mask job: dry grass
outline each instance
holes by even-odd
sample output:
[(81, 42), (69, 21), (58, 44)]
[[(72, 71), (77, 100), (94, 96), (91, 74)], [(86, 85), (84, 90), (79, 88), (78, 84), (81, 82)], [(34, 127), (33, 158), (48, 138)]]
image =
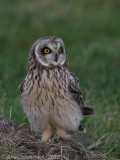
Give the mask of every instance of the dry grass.
[(74, 138), (67, 140), (58, 140), (56, 137), (51, 139), (48, 143), (44, 144), (41, 144), (40, 138), (39, 138), (32, 133), (32, 132), (27, 129), (23, 127), (23, 125), (16, 126), (11, 122), (6, 120), (4, 116), (0, 116), (0, 153), (1, 159), (46, 159), (44, 160), (52, 159), (71, 160), (75, 160), (80, 159), (85, 160), (83, 159), (94, 160), (100, 160), (111, 159), (106, 156), (106, 155), (99, 152), (97, 152), (93, 150), (96, 146), (100, 144), (100, 140), (94, 144), (88, 147), (90, 149), (85, 149), (85, 147), (75, 138)]

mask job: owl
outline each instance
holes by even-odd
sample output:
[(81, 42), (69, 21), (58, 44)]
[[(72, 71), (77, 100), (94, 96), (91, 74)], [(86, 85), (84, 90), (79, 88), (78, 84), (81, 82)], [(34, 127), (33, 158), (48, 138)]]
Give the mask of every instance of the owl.
[(37, 40), (32, 46), (29, 53), (28, 60), (28, 71), (26, 76), (24, 80), (20, 86), (20, 92), (22, 105), (30, 124), (31, 130), (38, 132), (42, 131), (42, 135), (41, 142), (45, 143), (50, 139), (52, 132), (53, 126), (56, 126), (57, 136), (60, 138), (70, 138), (70, 132), (84, 131), (85, 128), (82, 122), (84, 115), (89, 115), (94, 114), (94, 110), (90, 107), (89, 107), (84, 104), (85, 98), (83, 93), (79, 87), (79, 81), (75, 74), (69, 71), (68, 66), (68, 60), (66, 51), (63, 40), (58, 37), (51, 36), (49, 37), (44, 37)]

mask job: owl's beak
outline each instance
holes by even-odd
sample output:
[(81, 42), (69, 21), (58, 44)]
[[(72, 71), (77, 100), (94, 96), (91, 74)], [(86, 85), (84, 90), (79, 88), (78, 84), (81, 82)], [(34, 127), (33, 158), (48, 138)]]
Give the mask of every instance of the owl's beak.
[(57, 63), (58, 58), (58, 54), (55, 54), (55, 60)]

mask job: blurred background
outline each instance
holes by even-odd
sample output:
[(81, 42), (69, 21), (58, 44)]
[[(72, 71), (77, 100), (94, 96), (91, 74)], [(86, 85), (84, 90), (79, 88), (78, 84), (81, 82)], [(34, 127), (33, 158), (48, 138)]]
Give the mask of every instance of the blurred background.
[(76, 74), (80, 81), (80, 86), (86, 97), (86, 103), (92, 106), (96, 111), (96, 115), (85, 117), (84, 122), (88, 131), (84, 136), (86, 146), (89, 142), (89, 139), (96, 140), (101, 137), (105, 136), (105, 143), (99, 146), (98, 150), (108, 153), (111, 149), (110, 155), (115, 158), (120, 158), (120, 104), (120, 0), (74, 0), (76, 1), (68, 0), (57, 0), (59, 1), (51, 0), (22, 0), (18, 1), (14, 0), (1, 0), (0, 3), (0, 114), (4, 114), (8, 119), (10, 118), (17, 124), (25, 123), (25, 127), (29, 127), (28, 121), (22, 109), (20, 101), (19, 89), (18, 88), (20, 84), (25, 77), (27, 72), (27, 58), (31, 45), (39, 38), (45, 36), (58, 36), (62, 38), (66, 46), (66, 49), (68, 53), (69, 65), (70, 70)]

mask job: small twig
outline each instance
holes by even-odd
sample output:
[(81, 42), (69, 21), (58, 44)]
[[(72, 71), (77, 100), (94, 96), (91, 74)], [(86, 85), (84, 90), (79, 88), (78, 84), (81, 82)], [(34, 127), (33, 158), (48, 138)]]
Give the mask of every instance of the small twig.
[(108, 155), (115, 147), (116, 149), (117, 144), (115, 144), (115, 146), (106, 153), (104, 154)]
[(93, 149), (97, 147), (102, 143), (104, 142), (100, 141), (106, 136), (103, 135), (102, 137), (93, 144), (92, 144), (89, 146), (88, 147), (89, 150)]
[(61, 147), (61, 160), (62, 160), (62, 145)]

